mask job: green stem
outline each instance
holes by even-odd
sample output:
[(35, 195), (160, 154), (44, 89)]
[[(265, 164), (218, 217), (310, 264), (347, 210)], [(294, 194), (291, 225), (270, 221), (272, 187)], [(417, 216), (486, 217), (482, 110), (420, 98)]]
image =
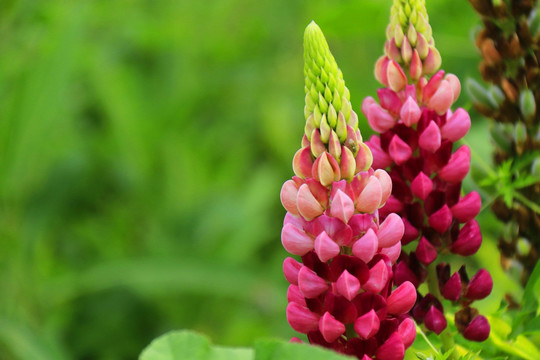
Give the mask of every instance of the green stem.
[(514, 192), (514, 197), (521, 201), (522, 202), (532, 210), (538, 214), (540, 214), (540, 206), (539, 206), (527, 198), (517, 191)]
[[(442, 303), (443, 299), (439, 289), (438, 280), (435, 263), (431, 263), (427, 269), (428, 273), (427, 277), (427, 281), (429, 292), (433, 295)], [(445, 353), (454, 348), (454, 349), (448, 358), (450, 360), (457, 360), (459, 359), (455, 346), (453, 338), (450, 332), (448, 327), (440, 334), (440, 338), (442, 343), (442, 352)]]

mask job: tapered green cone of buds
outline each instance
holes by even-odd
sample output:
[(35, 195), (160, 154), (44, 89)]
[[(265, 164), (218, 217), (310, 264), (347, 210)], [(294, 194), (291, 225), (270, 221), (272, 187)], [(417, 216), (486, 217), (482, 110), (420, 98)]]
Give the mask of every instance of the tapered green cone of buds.
[(391, 19), (386, 31), (387, 39), (385, 46), (385, 56), (381, 57), (377, 63), (376, 78), (386, 86), (384, 73), (389, 61), (395, 61), (409, 72), (409, 77), (414, 80), (418, 80), (423, 75), (427, 75), (435, 73), (439, 68), (441, 64), (441, 57), (434, 45), (431, 26), (429, 24), (425, 4), (425, 0), (400, 0), (394, 2), (391, 11)]

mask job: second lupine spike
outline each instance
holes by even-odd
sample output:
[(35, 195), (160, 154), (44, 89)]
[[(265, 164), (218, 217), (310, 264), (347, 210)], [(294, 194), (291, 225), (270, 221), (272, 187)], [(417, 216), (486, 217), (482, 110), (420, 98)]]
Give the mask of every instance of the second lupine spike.
[[(481, 208), (481, 198), (475, 191), (461, 197), (461, 182), (468, 173), (470, 164), (470, 150), (465, 144), (455, 149), (454, 143), (467, 133), (471, 124), (469, 115), (464, 109), (450, 110), (460, 93), (461, 87), (458, 78), (439, 69), (441, 61), (432, 38), (424, 1), (420, 0), (394, 0), (384, 54), (377, 62), (374, 75), (386, 87), (378, 90), (378, 102), (370, 96), (363, 101), (362, 110), (372, 128), (381, 135), (371, 137), (367, 143), (374, 156), (373, 168), (388, 169), (393, 185), (393, 193), (380, 211), (381, 219), (395, 212), (401, 215), (405, 226), (403, 244), (417, 241), (416, 250), (402, 253), (394, 269), (396, 284), (408, 281), (417, 287), (429, 277), (439, 281), (430, 281), (429, 293), (419, 296), (412, 313), (417, 321), (436, 333), (442, 332), (447, 326), (442, 304), (443, 298), (454, 302), (464, 308), (455, 316), (462, 326), (457, 327), (466, 338), (477, 341), (485, 340), (489, 333), (489, 324), (470, 304), (475, 300), (487, 296), (491, 291), (491, 278), (486, 270), (481, 270), (470, 283), (464, 268), (451, 275), (449, 265), (442, 264), (436, 265), (439, 252), (446, 251), (463, 256), (470, 256), (480, 248), (482, 237), (478, 223), (475, 219)], [(488, 286), (480, 287), (478, 279)], [(412, 57), (403, 55), (412, 52)], [(468, 288), (462, 292), (461, 286)]]
[(290, 284), (287, 295), (287, 320), (293, 329), (306, 335), (310, 343), (324, 346), (363, 359), (396, 360), (403, 359), (405, 350), (413, 343), (416, 334), (414, 324), (407, 314), (417, 300), (415, 286), (406, 280), (394, 289), (393, 265), (399, 257), (404, 226), (399, 216), (390, 213), (383, 222), (379, 222), (379, 209), (390, 196), (392, 184), (389, 175), (383, 170), (373, 170), (371, 150), (363, 143), (357, 124), (357, 118), (350, 105), (350, 97), (341, 73), (330, 51), (320, 28), (313, 21), (306, 29), (304, 40), (305, 53), (306, 129), (301, 148), (294, 157), (293, 166), (296, 176), (284, 183), (281, 193), (282, 204), (287, 211), (281, 236), (283, 246), (289, 253), (300, 257), (299, 261), (290, 257), (283, 262), (284, 276)]

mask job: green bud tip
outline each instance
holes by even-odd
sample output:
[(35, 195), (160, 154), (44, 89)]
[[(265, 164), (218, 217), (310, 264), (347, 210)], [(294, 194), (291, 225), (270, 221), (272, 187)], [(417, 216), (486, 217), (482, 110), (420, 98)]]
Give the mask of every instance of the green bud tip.
[(390, 24), (387, 30), (387, 39), (390, 40), (397, 34), (396, 42), (399, 48), (401, 44), (401, 35), (403, 34), (413, 38), (408, 41), (414, 46), (416, 42), (416, 34), (412, 34), (413, 30), (422, 35), (424, 39), (428, 42), (432, 39), (432, 32), (425, 4), (425, 0), (394, 0), (391, 10)]
[[(306, 97), (306, 109), (305, 113), (306, 121), (313, 113), (314, 123), (315, 127), (321, 131), (321, 137), (325, 143), (327, 140), (327, 136), (332, 129), (337, 131), (338, 122), (337, 120), (340, 113), (348, 120), (350, 118), (351, 108), (349, 91), (345, 85), (342, 73), (337, 64), (330, 50), (323, 33), (318, 25), (313, 21), (305, 28), (304, 39), (304, 73)], [(325, 121), (321, 124), (320, 118), (324, 115)], [(356, 130), (357, 124), (349, 124)], [(312, 126), (308, 126), (306, 131), (311, 131)], [(310, 138), (312, 134), (305, 134)]]

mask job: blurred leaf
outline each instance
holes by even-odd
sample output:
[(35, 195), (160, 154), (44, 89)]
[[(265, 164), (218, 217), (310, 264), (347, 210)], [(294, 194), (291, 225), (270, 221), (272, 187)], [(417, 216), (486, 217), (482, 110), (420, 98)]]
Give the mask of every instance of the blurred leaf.
[(300, 359), (319, 360), (340, 360), (353, 359), (350, 357), (338, 354), (335, 352), (320, 347), (307, 344), (301, 344), (281, 341), (279, 340), (261, 340), (256, 342), (255, 347), (255, 360), (296, 360)]

